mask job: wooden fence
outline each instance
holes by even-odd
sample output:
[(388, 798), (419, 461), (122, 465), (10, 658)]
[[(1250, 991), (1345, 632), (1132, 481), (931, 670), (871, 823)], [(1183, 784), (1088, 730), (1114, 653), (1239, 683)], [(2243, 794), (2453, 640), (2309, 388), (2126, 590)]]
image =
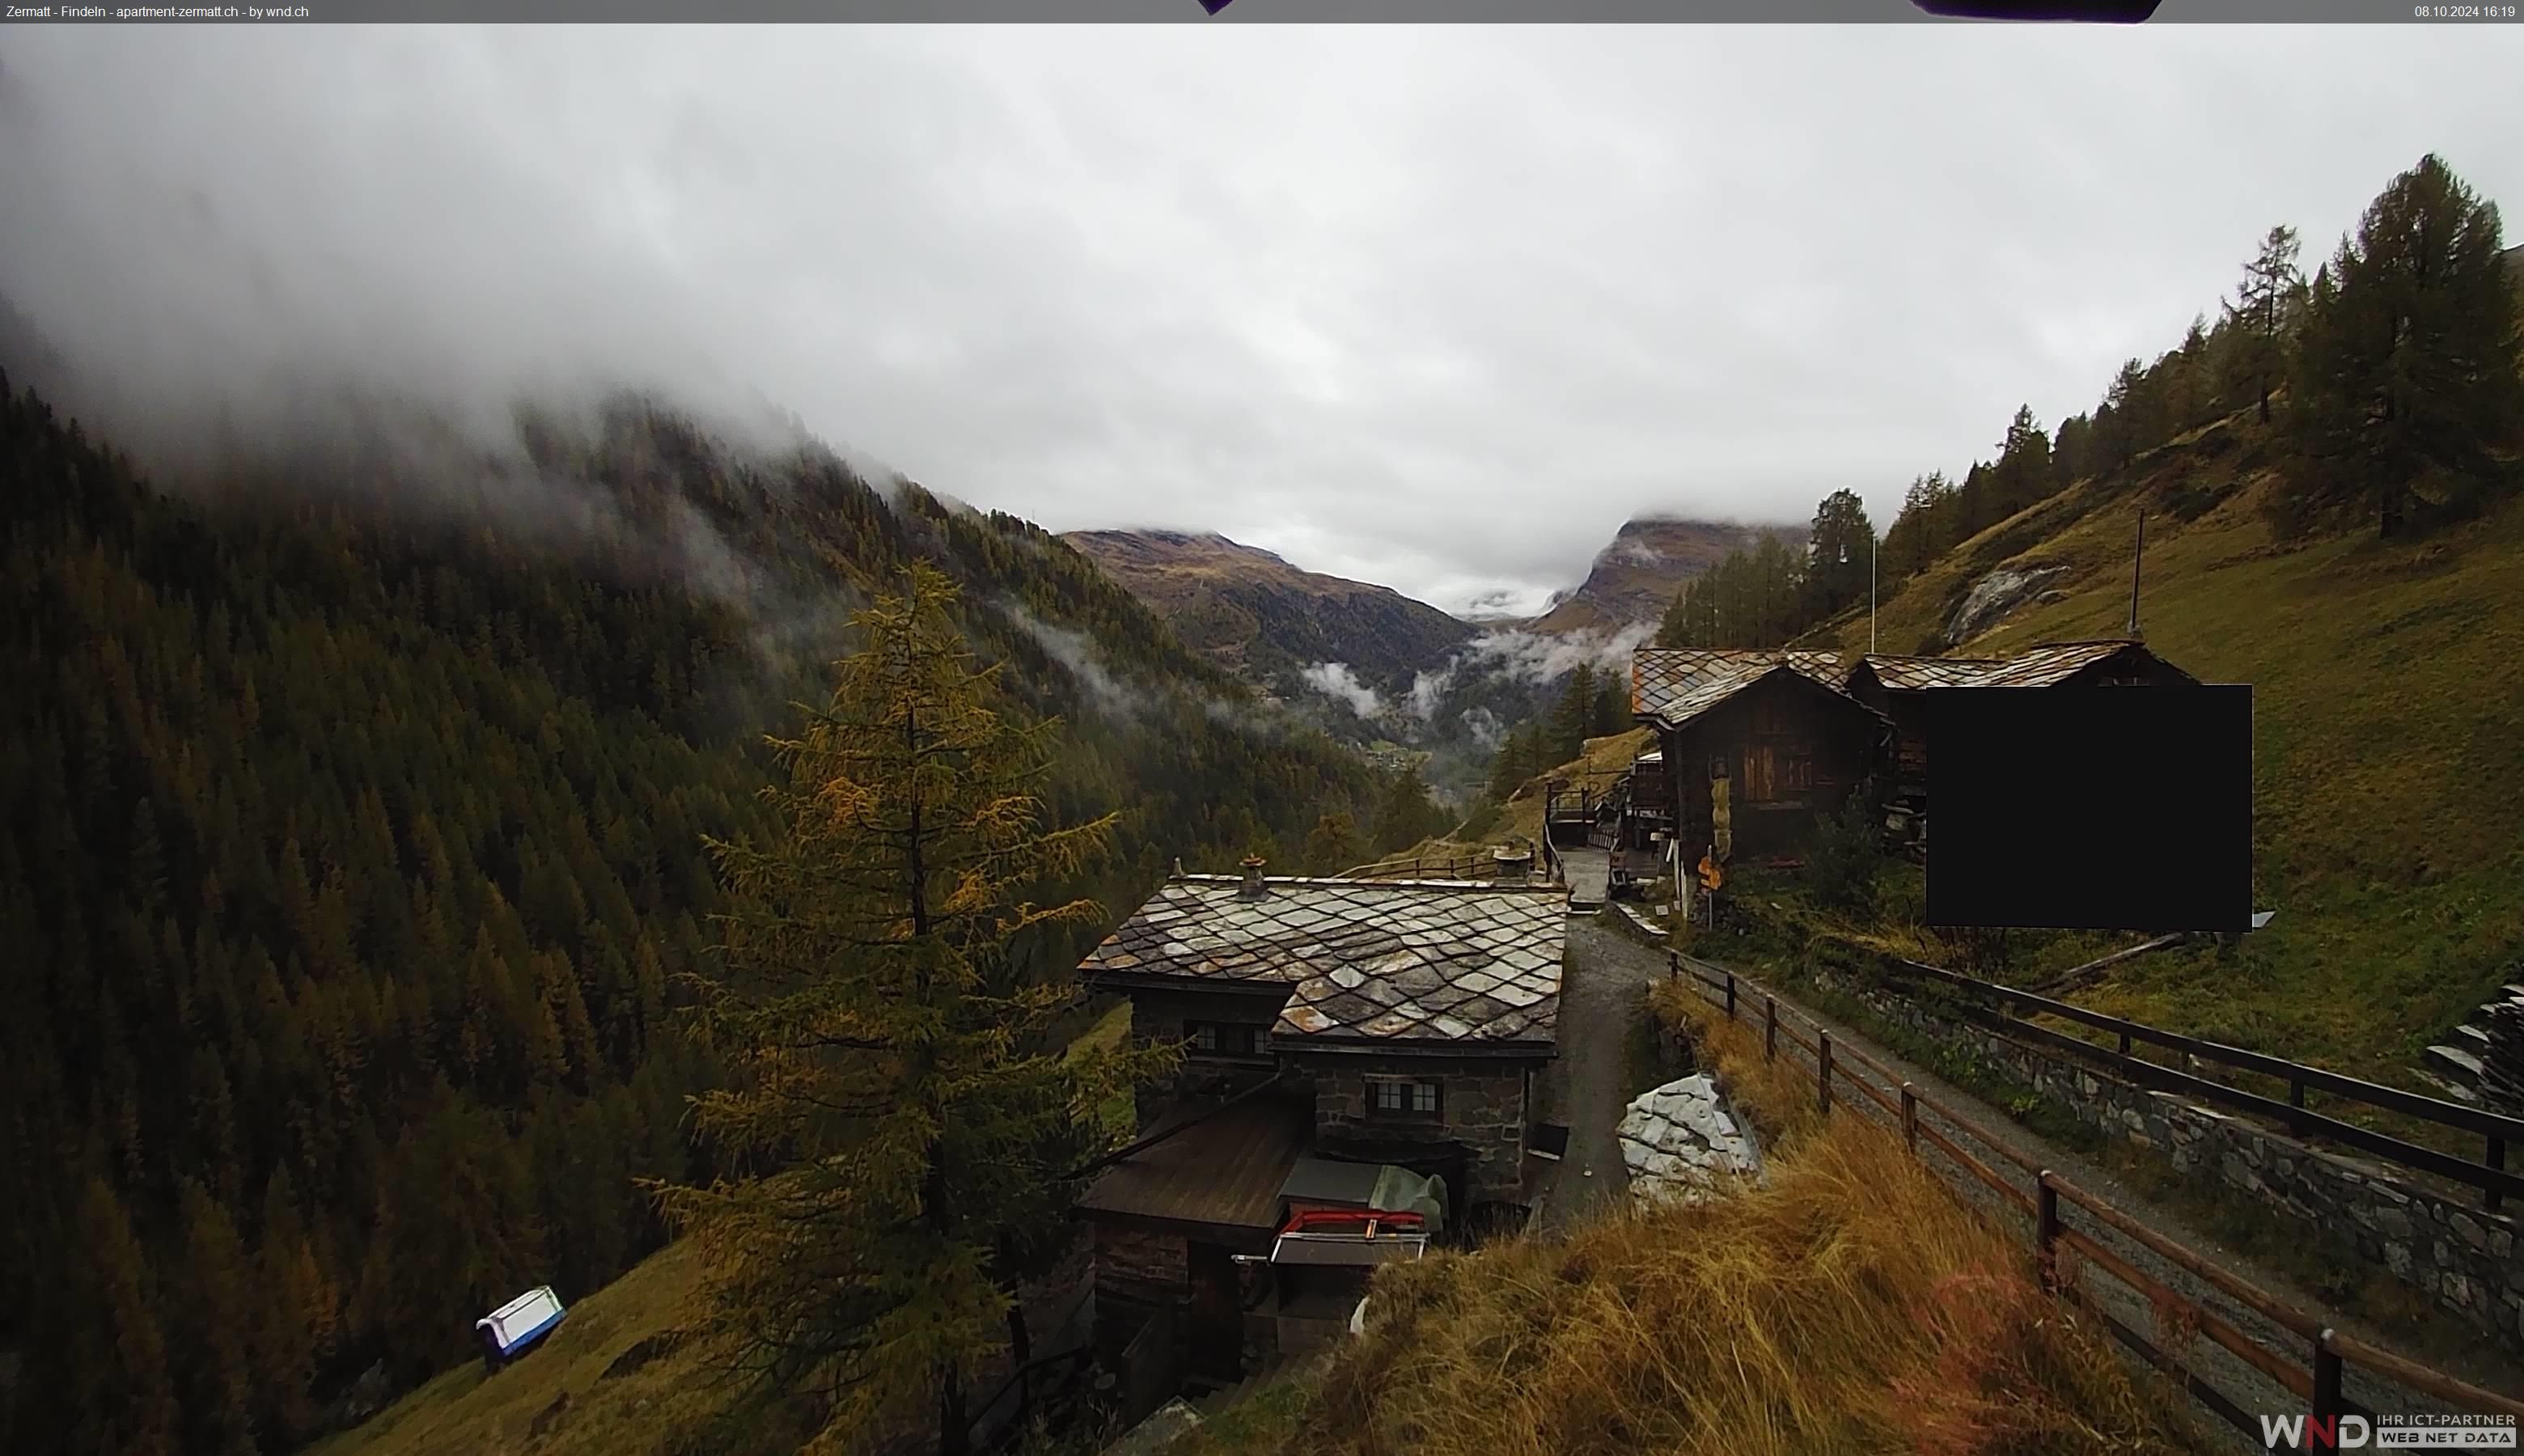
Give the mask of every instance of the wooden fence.
[[(2524, 1420), (2524, 1404), (2342, 1334), (2160, 1234), (2005, 1143), (1853, 1047), (1835, 1044), (1828, 1031), (1809, 1019), (1801, 1031), (1793, 1010), (1784, 1018), (1775, 996), (1763, 992), (1759, 1011), (1767, 1058), (1775, 1059), (1782, 1035), (1814, 1058), (1820, 1106), (1828, 1117), (1837, 1086), (1866, 1098), (1895, 1121), (1914, 1156), (1923, 1140), (2034, 1222), (2036, 1245), (2048, 1287), (2096, 1317), (2113, 1336), (2154, 1367), (2178, 1381), (2204, 1407), (2257, 1441), (2264, 1438), (2257, 1419), (2184, 1368), (2172, 1354), (2095, 1304), (2079, 1286), (2059, 1278), (2063, 1249), (2145, 1297), (2162, 1321), (2168, 1313), (2309, 1405), (2315, 1420), (2352, 1414), (2371, 1421), (2375, 1414), (2343, 1393), (2343, 1363), (2354, 1364), (2458, 1407)], [(2059, 1207), (2063, 1200), (2263, 1317), (2300, 1341), (2294, 1352), (2273, 1349), (2223, 1317), (2141, 1271), (2084, 1233), (2062, 1224)], [(1669, 952), (1669, 974), (1687, 974), (1732, 1020), (1754, 1015), (1740, 978)], [(1923, 1107), (2027, 1175), (2030, 1187), (2017, 1186), (1918, 1116)], [(1881, 1088), (1849, 1070), (1854, 1064), (1882, 1082)]]
[[(1371, 880), (1483, 880), (1497, 878), (1498, 864), (1489, 847), (1481, 847), (1462, 853), (1443, 855), (1416, 855), (1408, 859), (1386, 859), (1341, 871), (1335, 878)], [(1538, 853), (1533, 867), (1541, 870), (1545, 856)]]
[[(2505, 1167), (2509, 1142), (2524, 1143), (2524, 1119), (2415, 1093), (2253, 1051), (2167, 1031), (1920, 963), (1887, 956), (1899, 974), (1958, 992), (1984, 1015), (1979, 1023), (1998, 1034), (2069, 1053), (2138, 1085), (2184, 1093), (2272, 1120), (2302, 1139), (2321, 1138), (2407, 1169), (2427, 1173), (2477, 1190), (2486, 1209), (2498, 1210), (2506, 1195), (2524, 1196), (2524, 1176)], [(2309, 1092), (2483, 1137), (2484, 1156), (2474, 1161), (2333, 1117), (2307, 1107)], [(2285, 1102), (2192, 1071), (2205, 1064), (2268, 1078), (2287, 1086)], [(2022, 1019), (2025, 1012), (2062, 1018), (2117, 1037), (2116, 1050)], [(2186, 1068), (2169, 1067), (2133, 1054), (2136, 1043), (2161, 1047), (2187, 1058)]]

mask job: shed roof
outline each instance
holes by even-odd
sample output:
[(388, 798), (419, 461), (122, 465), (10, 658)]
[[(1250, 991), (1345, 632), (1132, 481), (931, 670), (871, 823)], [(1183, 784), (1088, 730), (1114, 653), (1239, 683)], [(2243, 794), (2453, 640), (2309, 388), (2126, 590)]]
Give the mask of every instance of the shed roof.
[(1772, 672), (1790, 671), (1834, 694), (1847, 697), (1840, 680), (1838, 654), (1823, 651), (1769, 650), (1640, 649), (1633, 654), (1633, 713), (1654, 720), (1670, 730), (1679, 728), (1736, 696)]
[(1968, 686), (1981, 673), (2004, 664), (2005, 659), (1992, 657), (1947, 657), (1922, 655), (1870, 654), (1862, 655), (1849, 671), (1852, 680), (1861, 666), (1868, 668), (1882, 687), (1897, 691), (1916, 691), (1938, 687)]
[(1268, 1093), (1218, 1110), (1199, 1125), (1130, 1155), (1095, 1179), (1075, 1205), (1086, 1214), (1237, 1228), (1267, 1235), (1279, 1229), (1283, 1188), (1312, 1133), (1311, 1110), (1303, 1099)]
[(2126, 639), (2040, 644), (1974, 677), (1968, 686), (2052, 686), (2092, 665), (2130, 650), (2154, 656), (2140, 643)]
[(1344, 1042), (1451, 1050), (1529, 1050), (1554, 1041), (1565, 935), (1566, 892), (1556, 887), (1467, 881), (1368, 881), (1269, 878), (1263, 895), (1247, 898), (1238, 876), (1183, 875), (1172, 878), (1088, 956), (1080, 968), (1089, 977), (1146, 977), (1209, 984), (1286, 983), (1291, 990), (1271, 1034), (1275, 1041), (1301, 1039), (1309, 1045)]

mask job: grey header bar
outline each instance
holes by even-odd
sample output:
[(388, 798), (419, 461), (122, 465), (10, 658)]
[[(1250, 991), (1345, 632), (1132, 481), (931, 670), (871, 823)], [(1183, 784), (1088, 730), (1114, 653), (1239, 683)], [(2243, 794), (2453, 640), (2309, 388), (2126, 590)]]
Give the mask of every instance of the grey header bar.
[[(308, 0), (297, 4), (201, 3), (5, 3), (0, 24), (85, 24), (589, 23), (651, 24), (887, 22), (1464, 23), (1541, 22), (1614, 23), (1674, 22), (1906, 23), (1991, 24), (1931, 16), (1908, 0), (1228, 0), (1213, 18), (1200, 0)], [(2524, 3), (2442, 4), (2410, 0), (2162, 0), (2149, 24), (2220, 23), (2393, 23), (2446, 26), (2524, 24)]]

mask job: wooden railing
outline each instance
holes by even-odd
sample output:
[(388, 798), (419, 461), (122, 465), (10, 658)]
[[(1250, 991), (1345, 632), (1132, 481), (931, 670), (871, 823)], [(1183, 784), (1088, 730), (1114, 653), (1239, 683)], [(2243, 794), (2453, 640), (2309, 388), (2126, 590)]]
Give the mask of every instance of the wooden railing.
[[(2322, 1138), (2408, 1169), (2424, 1172), (2478, 1190), (2484, 1207), (2497, 1211), (2507, 1194), (2524, 1198), (2524, 1176), (2505, 1167), (2509, 1143), (2524, 1144), (2524, 1119), (2415, 1093), (2268, 1055), (2171, 1032), (1898, 957), (1886, 957), (1902, 974), (1961, 993), (1987, 1018), (1983, 1024), (2004, 1035), (2069, 1053), (2142, 1086), (2182, 1092), (2269, 1119), (2301, 1138)], [(2317, 1112), (2306, 1105), (2310, 1092), (2483, 1137), (2484, 1156), (2474, 1161)], [(2183, 1055), (2191, 1066), (2209, 1064), (2265, 1077), (2286, 1085), (2286, 1101), (2131, 1054), (2134, 1044), (2154, 1045)], [(2059, 1017), (2116, 1037), (2117, 1050), (2031, 1023), (2010, 1010)]]
[(1382, 860), (1342, 871), (1334, 878), (1374, 880), (1392, 879), (1471, 880), (1496, 878), (1496, 860), (1487, 848), (1462, 854), (1441, 856), (1416, 855), (1411, 858)]
[[(2256, 1440), (2265, 1439), (2257, 1420), (2221, 1391), (2187, 1371), (2171, 1353), (2095, 1304), (2083, 1287), (2061, 1277), (2063, 1249), (2147, 1298), (2160, 1324), (2169, 1315), (2308, 1404), (2315, 1419), (2352, 1415), (2371, 1420), (2374, 1413), (2344, 1394), (2342, 1377), (2344, 1361), (2467, 1410), (2524, 1420), (2524, 1402), (2475, 1385), (2347, 1335), (2154, 1230), (2009, 1145), (1852, 1046), (1834, 1043), (1828, 1030), (1791, 1011), (1783, 1018), (1776, 996), (1764, 992), (1759, 1000), (1765, 1058), (1774, 1060), (1782, 1035), (1815, 1060), (1819, 1105), (1829, 1116), (1836, 1087), (1865, 1097), (1895, 1122), (1915, 1157), (1923, 1140), (2011, 1205), (2031, 1217), (2045, 1283), (2054, 1294), (2079, 1305), (2148, 1364), (2175, 1379), (2206, 1408)], [(2200, 1280), (2299, 1340), (2293, 1352), (2273, 1348), (2220, 1315), (2147, 1274), (2059, 1216), (2063, 1200)], [(1670, 952), (1669, 976), (1685, 975), (1733, 1021), (1751, 1018), (1750, 982)], [(1923, 1108), (2029, 1177), (2029, 1188), (2014, 1183), (1918, 1115)], [(1881, 1087), (1851, 1071), (1853, 1066), (1872, 1075)]]

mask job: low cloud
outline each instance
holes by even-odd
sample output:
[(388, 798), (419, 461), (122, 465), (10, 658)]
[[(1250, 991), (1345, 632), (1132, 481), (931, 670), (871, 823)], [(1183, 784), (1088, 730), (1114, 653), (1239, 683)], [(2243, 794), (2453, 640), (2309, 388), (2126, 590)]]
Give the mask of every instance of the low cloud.
[(1406, 709), (1412, 717), (1424, 723), (1431, 720), (1445, 691), (1455, 675), (1455, 664), (1451, 662), (1435, 670), (1424, 670), (1415, 675), (1413, 684), (1405, 700)]
[(1587, 630), (1563, 634), (1543, 634), (1518, 629), (1487, 632), (1460, 648), (1454, 667), (1475, 667), (1530, 684), (1543, 685), (1566, 676), (1582, 663), (1599, 667), (1625, 667), (1633, 652), (1653, 635), (1655, 626), (1641, 622), (1615, 631)]
[(1346, 662), (1323, 662), (1306, 667), (1301, 674), (1304, 681), (1316, 691), (1347, 704), (1355, 714), (1363, 718), (1377, 716), (1385, 709), (1381, 696), (1358, 677)]
[(1004, 605), (1001, 608), (1009, 620), (1036, 641), (1045, 653), (1069, 672), (1094, 708), (1112, 718), (1136, 719), (1151, 705), (1147, 692), (1114, 675), (1101, 661), (1091, 639), (1081, 633), (1041, 620), (1020, 607)]

